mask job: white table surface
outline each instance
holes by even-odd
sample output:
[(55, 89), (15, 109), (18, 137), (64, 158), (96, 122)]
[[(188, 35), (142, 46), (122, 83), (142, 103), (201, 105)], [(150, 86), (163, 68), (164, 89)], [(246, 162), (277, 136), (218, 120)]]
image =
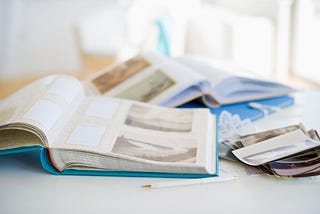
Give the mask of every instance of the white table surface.
[[(49, 174), (41, 168), (38, 158), (28, 154), (18, 155), (0, 156), (0, 213), (55, 213), (112, 213), (132, 213), (136, 214), (177, 213), (268, 213), (320, 213), (320, 178), (295, 179), (289, 180), (276, 178), (268, 176), (249, 176), (242, 167), (221, 160), (221, 168), (239, 176), (238, 180), (234, 182), (228, 182), (158, 189), (141, 189), (141, 185), (146, 183), (170, 180), (163, 178), (138, 178), (116, 177), (82, 176), (57, 176)], [(259, 130), (269, 129), (294, 124), (303, 121), (308, 129), (313, 128), (320, 130), (320, 92), (314, 91), (309, 91), (306, 93), (297, 95), (296, 104), (281, 112), (260, 120), (255, 124)]]

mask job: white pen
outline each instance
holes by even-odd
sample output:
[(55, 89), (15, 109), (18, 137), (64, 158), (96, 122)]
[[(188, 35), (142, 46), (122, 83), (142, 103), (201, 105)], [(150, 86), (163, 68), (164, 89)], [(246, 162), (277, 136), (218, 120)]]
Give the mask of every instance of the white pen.
[(152, 184), (146, 184), (141, 187), (146, 188), (162, 188), (169, 187), (182, 186), (199, 184), (203, 184), (219, 182), (230, 181), (234, 181), (238, 179), (238, 177), (236, 176), (232, 176), (230, 177), (214, 177), (195, 179), (185, 179), (174, 181), (161, 182)]

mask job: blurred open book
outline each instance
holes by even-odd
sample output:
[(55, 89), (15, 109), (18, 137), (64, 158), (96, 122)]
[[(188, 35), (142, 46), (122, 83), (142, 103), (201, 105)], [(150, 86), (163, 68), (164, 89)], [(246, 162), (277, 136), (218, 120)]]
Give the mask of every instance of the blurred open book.
[(230, 71), (215, 68), (203, 62), (190, 57), (183, 57), (175, 59), (153, 52), (142, 53), (124, 62), (98, 72), (87, 80), (86, 85), (93, 93), (110, 97), (114, 97), (127, 99), (156, 104), (163, 106), (177, 106), (197, 98), (201, 98), (204, 103), (210, 107), (253, 100), (275, 97), (288, 94), (296, 90), (291, 87), (277, 82), (235, 75)]

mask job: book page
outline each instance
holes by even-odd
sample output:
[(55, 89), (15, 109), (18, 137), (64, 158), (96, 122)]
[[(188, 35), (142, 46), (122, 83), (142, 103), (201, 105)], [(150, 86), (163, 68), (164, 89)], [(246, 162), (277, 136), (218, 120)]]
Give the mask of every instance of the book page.
[(175, 58), (176, 61), (180, 63), (185, 65), (190, 68), (194, 71), (206, 77), (211, 84), (212, 87), (216, 86), (219, 83), (227, 78), (232, 76), (232, 73), (226, 69), (222, 66), (215, 67), (210, 65), (209, 63), (203, 60), (198, 59), (195, 57), (187, 55)]
[(55, 77), (51, 76), (38, 80), (37, 80), (16, 92), (8, 97), (0, 101), (0, 124), (3, 125), (12, 123), (17, 121), (21, 116), (25, 110), (28, 106), (40, 97), (47, 88), (53, 82)]
[[(176, 109), (164, 109), (152, 108), (136, 104), (133, 104), (129, 109), (124, 123), (125, 125), (118, 136), (112, 148), (111, 152), (118, 154), (142, 159), (166, 162), (186, 162), (195, 163), (196, 159), (197, 145), (196, 139), (185, 137), (191, 133), (192, 129), (193, 116), (194, 112), (186, 110), (177, 111)], [(142, 130), (143, 134), (137, 134), (136, 130)], [(170, 137), (172, 134), (176, 138)], [(155, 135), (158, 133), (163, 133), (161, 134)]]
[(184, 56), (176, 58), (177, 61), (186, 65), (207, 78), (211, 84), (211, 88), (208, 92), (207, 96), (203, 97), (205, 103), (209, 106), (214, 106), (234, 103), (267, 98), (284, 95), (296, 91), (291, 87), (280, 83), (257, 75), (252, 72), (244, 70), (244, 69), (229, 62), (210, 60), (199, 58), (192, 56)]
[(18, 148), (26, 146), (45, 146), (43, 142), (42, 141), (41, 137), (34, 133), (33, 132), (22, 129), (17, 129), (19, 128), (14, 129), (10, 127), (5, 127), (7, 128), (1, 128), (0, 131), (0, 150), (4, 150)]
[(5, 118), (0, 118), (3, 125), (7, 124), (18, 124), (17, 127), (23, 125), (26, 130), (29, 125), (31, 130), (35, 130), (31, 127), (35, 127), (43, 133), (49, 142), (57, 136), (61, 130), (62, 124), (66, 122), (69, 119), (70, 111), (75, 108), (84, 95), (84, 91), (80, 82), (73, 77), (61, 75), (54, 75), (39, 80), (33, 83), (2, 102), (0, 106), (0, 112), (6, 114)]
[[(194, 72), (187, 67), (178, 63), (171, 59), (156, 53), (141, 53), (141, 54), (113, 67), (107, 69), (90, 78), (86, 83), (88, 94), (100, 94), (105, 96), (128, 99), (136, 101), (151, 103), (161, 105), (169, 104), (175, 102), (170, 100), (186, 89), (192, 86), (196, 86), (200, 88), (197, 92), (198, 97), (201, 93), (201, 82), (206, 82), (204, 77)], [(189, 93), (184, 96), (189, 96), (184, 99), (189, 100), (193, 98), (195, 93), (189, 94)]]
[[(209, 138), (209, 131), (212, 131), (212, 120), (208, 120), (210, 114), (207, 109), (196, 110), (188, 109), (183, 109), (163, 108), (140, 103), (102, 97), (92, 97), (83, 103), (77, 118), (65, 128), (59, 139), (52, 145), (54, 149), (61, 149), (94, 153), (109, 157), (118, 158), (129, 161), (134, 161), (138, 166), (141, 162), (141, 166), (147, 163), (169, 163), (174, 166), (186, 165), (190, 167), (201, 166), (204, 168), (207, 166), (209, 149), (206, 145), (214, 143)], [(72, 153), (62, 154), (53, 154), (56, 165), (63, 168), (66, 162), (73, 161)], [(94, 160), (85, 160), (96, 167), (101, 168), (106, 167), (100, 164), (99, 158)], [(123, 165), (121, 169), (133, 170)], [(110, 167), (117, 168), (117, 166), (108, 166)], [(122, 163), (119, 160), (117, 164)], [(77, 159), (79, 161), (85, 161)]]
[(250, 100), (254, 100), (272, 97), (284, 95), (294, 92), (294, 88), (279, 83), (270, 81), (266, 81), (255, 79), (240, 77), (230, 77), (220, 82), (217, 86), (212, 89), (212, 93), (216, 99), (220, 101), (221, 103), (228, 104), (237, 102), (241, 102)]

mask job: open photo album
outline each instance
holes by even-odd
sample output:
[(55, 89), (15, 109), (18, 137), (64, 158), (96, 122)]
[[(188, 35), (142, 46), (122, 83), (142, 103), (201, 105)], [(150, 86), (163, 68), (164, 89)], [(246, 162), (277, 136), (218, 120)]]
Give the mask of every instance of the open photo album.
[(65, 174), (70, 170), (75, 174), (80, 174), (84, 172), (120, 172), (132, 173), (133, 177), (137, 172), (150, 173), (168, 173), (173, 175), (193, 175), (206, 176), (217, 175), (217, 161), (216, 126), (215, 117), (211, 115), (208, 109), (180, 109), (161, 107), (139, 102), (102, 96), (94, 96), (88, 95), (83, 84), (78, 80), (68, 75), (52, 75), (36, 81), (0, 102), (0, 154), (5, 154), (25, 151), (32, 147), (42, 148), (45, 155), (42, 159), (44, 168), (51, 167), (47, 171)]
[(146, 52), (129, 59), (126, 61), (104, 69), (89, 78), (85, 83), (87, 91), (91, 93), (111, 97), (121, 98), (160, 105), (174, 107), (188, 102), (200, 97), (204, 104), (209, 107), (216, 107), (222, 105), (230, 104), (275, 97), (288, 94), (296, 90), (289, 86), (277, 82), (240, 75), (235, 75), (232, 71), (219, 68), (212, 66), (208, 63), (190, 56), (184, 56), (177, 58), (170, 58), (155, 52)]

